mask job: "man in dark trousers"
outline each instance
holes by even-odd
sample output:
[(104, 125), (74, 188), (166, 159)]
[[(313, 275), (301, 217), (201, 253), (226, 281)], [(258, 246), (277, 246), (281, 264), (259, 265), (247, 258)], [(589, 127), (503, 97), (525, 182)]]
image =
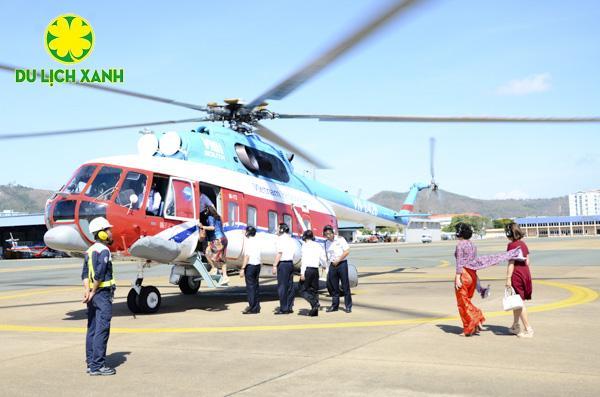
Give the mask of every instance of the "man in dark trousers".
[(246, 287), (248, 299), (248, 306), (243, 310), (242, 314), (256, 314), (260, 313), (259, 285), (259, 278), (261, 267), (261, 253), (259, 241), (256, 238), (256, 228), (252, 226), (247, 226), (245, 235), (246, 237), (244, 244), (244, 257), (242, 267), (240, 273), (240, 277), (245, 278)]
[(339, 235), (335, 235), (332, 225), (326, 225), (323, 230), (324, 237), (326, 238), (325, 245), (325, 249), (329, 265), (327, 279), (328, 288), (332, 298), (332, 305), (325, 311), (329, 312), (338, 311), (339, 307), (340, 283), (344, 292), (345, 313), (351, 313), (352, 309), (352, 300), (349, 281), (347, 257), (349, 253), (349, 246), (345, 239)]
[(110, 251), (108, 247), (113, 243), (111, 225), (104, 217), (99, 217), (92, 220), (89, 225), (89, 231), (94, 236), (95, 242), (86, 252), (83, 266), (82, 277), (84, 289), (84, 296), (83, 303), (87, 303), (87, 313), (88, 317), (86, 341), (86, 352), (87, 372), (92, 376), (104, 376), (116, 374), (116, 370), (105, 365), (107, 345), (110, 332), (110, 324), (112, 316), (112, 304), (116, 285), (113, 275), (113, 270)]
[(302, 239), (304, 243), (302, 247), (302, 262), (300, 275), (301, 291), (301, 296), (311, 304), (311, 309), (308, 315), (313, 317), (318, 315), (320, 305), (318, 296), (319, 280), (319, 266), (326, 267), (326, 255), (322, 245), (316, 242), (312, 230), (306, 230), (303, 234)]
[(276, 250), (276, 256), (273, 265), (273, 274), (277, 276), (278, 292), (280, 303), (279, 309), (275, 310), (276, 315), (288, 314), (293, 313), (293, 307), (295, 295), (295, 291), (293, 281), (293, 260), (297, 245), (293, 238), (290, 235), (290, 227), (285, 223), (280, 223), (278, 232), (279, 236), (277, 241)]

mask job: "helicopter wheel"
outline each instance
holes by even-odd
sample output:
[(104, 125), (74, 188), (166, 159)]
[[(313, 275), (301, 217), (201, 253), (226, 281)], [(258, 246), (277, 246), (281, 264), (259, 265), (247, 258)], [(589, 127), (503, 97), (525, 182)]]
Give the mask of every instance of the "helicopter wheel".
[(142, 313), (152, 314), (158, 312), (161, 304), (161, 295), (159, 291), (156, 287), (152, 286), (145, 286), (141, 288), (141, 290), (138, 299), (138, 303)]
[(188, 295), (196, 294), (198, 291), (200, 287), (200, 280), (196, 281), (194, 281), (192, 277), (188, 276), (181, 276), (178, 284), (180, 289), (183, 294)]
[(135, 289), (131, 288), (128, 294), (127, 299), (127, 305), (129, 309), (132, 313), (136, 313), (136, 314), (141, 312), (141, 310), (138, 304), (138, 295)]

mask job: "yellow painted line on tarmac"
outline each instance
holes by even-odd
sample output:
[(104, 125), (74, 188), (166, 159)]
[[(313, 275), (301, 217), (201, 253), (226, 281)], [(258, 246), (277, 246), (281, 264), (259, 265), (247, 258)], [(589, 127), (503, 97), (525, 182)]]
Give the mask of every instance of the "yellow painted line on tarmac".
[(439, 268), (444, 268), (449, 266), (450, 265), (449, 261), (446, 260), (442, 260), (440, 265), (436, 266)]
[[(50, 294), (60, 292), (80, 290), (83, 288), (83, 284), (81, 287), (60, 288), (60, 286), (53, 287), (40, 289), (18, 290), (23, 292), (2, 294), (0, 296), (0, 300), (6, 300), (27, 297), (39, 295)], [(131, 283), (118, 283), (116, 288), (131, 288)], [(144, 279), (148, 283), (157, 282), (165, 278), (160, 278), (152, 278)]]
[[(444, 321), (457, 321), (459, 316), (448, 316), (436, 318), (420, 318), (396, 320), (352, 322), (345, 322), (318, 324), (275, 325), (253, 326), (200, 327), (176, 328), (125, 328), (115, 327), (111, 328), (111, 333), (132, 334), (186, 333), (218, 333), (264, 331), (277, 331), (300, 330), (354, 328), (422, 324)], [(568, 298), (558, 301), (531, 307), (527, 311), (534, 312), (551, 311), (588, 303), (598, 299), (599, 295), (596, 291), (583, 286), (547, 281), (538, 281), (535, 283), (568, 290), (571, 294)], [(36, 332), (57, 333), (86, 333), (86, 327), (55, 327), (0, 324), (0, 331)], [(512, 315), (510, 311), (485, 312), (486, 318)]]
[(51, 293), (68, 291), (81, 290), (83, 286), (81, 287), (59, 288), (56, 287), (52, 288), (38, 289), (26, 290), (26, 292), (22, 292), (10, 295), (4, 295), (0, 296), (0, 300), (5, 300), (40, 295)]

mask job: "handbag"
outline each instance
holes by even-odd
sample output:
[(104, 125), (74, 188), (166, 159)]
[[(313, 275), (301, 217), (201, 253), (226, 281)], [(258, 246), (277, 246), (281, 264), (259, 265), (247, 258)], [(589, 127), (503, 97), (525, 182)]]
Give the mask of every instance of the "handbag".
[(506, 311), (522, 308), (524, 304), (522, 299), (520, 295), (515, 293), (514, 289), (511, 287), (506, 287), (503, 299), (503, 309)]

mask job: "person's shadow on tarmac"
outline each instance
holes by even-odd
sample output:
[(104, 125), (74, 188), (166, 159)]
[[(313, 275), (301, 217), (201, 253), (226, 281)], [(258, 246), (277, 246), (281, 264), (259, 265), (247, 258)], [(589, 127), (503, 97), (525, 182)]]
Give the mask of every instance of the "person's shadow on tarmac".
[(132, 353), (128, 351), (126, 352), (115, 352), (110, 354), (106, 356), (106, 365), (109, 367), (116, 368), (123, 364), (128, 360), (127, 356), (131, 354)]
[[(508, 327), (504, 326), (492, 325), (484, 325), (484, 330), (479, 333), (491, 332), (495, 335), (502, 336), (513, 336), (510, 332)], [(463, 328), (458, 326), (443, 324), (437, 324), (436, 326), (446, 333), (449, 333), (458, 335), (463, 332)]]

